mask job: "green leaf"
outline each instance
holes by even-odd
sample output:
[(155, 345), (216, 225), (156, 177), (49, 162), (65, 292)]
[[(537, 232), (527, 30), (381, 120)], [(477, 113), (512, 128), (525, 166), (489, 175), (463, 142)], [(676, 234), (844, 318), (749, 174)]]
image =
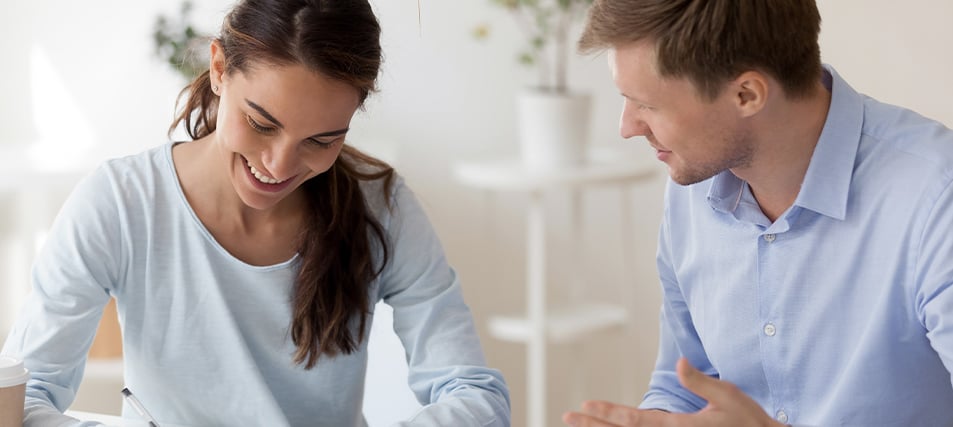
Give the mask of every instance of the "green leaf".
[[(564, 63), (555, 58), (549, 58), (550, 55), (562, 55), (566, 52), (552, 52), (546, 48), (554, 44), (557, 37), (566, 37), (571, 38), (575, 35), (566, 32), (575, 30), (563, 24), (584, 16), (586, 10), (593, 0), (490, 0), (490, 3), (507, 9), (517, 15), (515, 21), (524, 34), (529, 34), (526, 38), (523, 52), (518, 54), (517, 59), (520, 64), (532, 67), (538, 67), (544, 64), (552, 64), (557, 67), (565, 67)], [(565, 69), (556, 70), (557, 74), (565, 75)], [(566, 47), (572, 49), (571, 43)]]
[(546, 43), (546, 39), (540, 36), (536, 36), (538, 37), (534, 37), (531, 41), (531, 46), (536, 50), (540, 50), (545, 47)]
[(522, 52), (518, 57), (518, 61), (522, 64), (527, 66), (531, 66), (535, 64), (536, 60), (535, 61), (535, 56), (530, 53), (526, 52)]

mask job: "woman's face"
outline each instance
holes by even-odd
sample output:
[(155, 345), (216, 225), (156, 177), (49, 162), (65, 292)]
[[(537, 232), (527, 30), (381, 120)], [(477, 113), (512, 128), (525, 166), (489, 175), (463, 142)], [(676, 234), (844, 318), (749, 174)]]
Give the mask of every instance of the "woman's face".
[(261, 210), (270, 209), (291, 194), (307, 180), (328, 170), (336, 160), (341, 150), (351, 119), (360, 105), (359, 91), (348, 84), (328, 78), (301, 65), (273, 66), (257, 66), (246, 72), (216, 75), (213, 57), (212, 85), (216, 87), (220, 98), (214, 139), (225, 159), (231, 182), (237, 194), (247, 206)]

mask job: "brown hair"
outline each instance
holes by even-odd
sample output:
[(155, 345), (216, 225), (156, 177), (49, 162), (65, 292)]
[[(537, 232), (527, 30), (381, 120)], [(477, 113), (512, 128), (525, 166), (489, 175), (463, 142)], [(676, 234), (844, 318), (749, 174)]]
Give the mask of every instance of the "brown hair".
[(755, 70), (767, 73), (779, 81), (790, 99), (806, 96), (820, 78), (821, 66), (818, 39), (821, 19), (814, 0), (596, 0), (590, 9), (586, 25), (578, 44), (580, 51), (585, 53), (644, 40), (653, 41), (656, 47), (658, 73), (663, 77), (688, 78), (703, 97), (711, 100), (717, 96), (725, 83), (746, 71)]
[[(360, 185), (361, 181), (383, 179), (383, 196), (388, 200), (394, 177), (394, 170), (385, 163), (346, 145), (331, 169), (303, 183), (309, 209), (298, 245), (300, 267), (290, 302), (292, 314), (290, 334), (296, 348), (294, 360), (310, 370), (322, 355), (349, 354), (356, 350), (365, 337), (369, 307), (369, 285), (381, 272), (390, 257), (384, 230), (369, 208)], [(225, 18), (218, 41), (224, 50), (226, 73), (246, 72), (255, 66), (301, 64), (314, 71), (349, 84), (359, 91), (361, 104), (374, 89), (381, 62), (380, 27), (367, 0), (244, 0), (239, 2)], [(218, 99), (212, 91), (207, 70), (181, 92), (189, 97), (170, 128), (170, 134), (182, 123), (191, 139), (199, 139), (215, 131)], [(372, 254), (379, 251), (382, 255), (375, 266)]]

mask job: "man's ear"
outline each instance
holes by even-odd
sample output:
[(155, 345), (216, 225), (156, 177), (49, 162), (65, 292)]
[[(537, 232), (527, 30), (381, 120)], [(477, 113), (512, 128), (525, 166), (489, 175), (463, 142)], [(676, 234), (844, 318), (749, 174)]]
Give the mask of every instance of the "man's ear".
[(223, 50), (219, 41), (214, 39), (210, 44), (210, 62), (209, 66), (210, 76), (210, 82), (213, 87), (221, 87), (225, 72), (225, 59)]
[(761, 111), (765, 106), (767, 102), (770, 88), (767, 76), (760, 72), (756, 71), (748, 71), (741, 74), (729, 83), (729, 87), (732, 92), (733, 100), (739, 111), (742, 117), (749, 117), (754, 115)]

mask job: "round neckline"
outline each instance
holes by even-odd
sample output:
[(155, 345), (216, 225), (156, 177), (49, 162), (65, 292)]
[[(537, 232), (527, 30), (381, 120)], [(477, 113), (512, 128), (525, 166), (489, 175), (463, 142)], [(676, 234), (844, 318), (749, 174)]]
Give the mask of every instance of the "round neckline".
[(186, 197), (173, 160), (172, 150), (175, 145), (191, 142), (193, 141), (173, 141), (166, 145), (165, 150), (165, 155), (171, 178), (175, 186), (177, 194), (181, 203), (185, 208), (194, 223), (213, 247), (231, 261), (247, 268), (259, 271), (267, 271), (287, 268), (298, 260), (300, 254), (296, 253), (288, 260), (275, 264), (262, 266), (250, 264), (236, 257), (221, 245), (215, 238), (198, 216)]

